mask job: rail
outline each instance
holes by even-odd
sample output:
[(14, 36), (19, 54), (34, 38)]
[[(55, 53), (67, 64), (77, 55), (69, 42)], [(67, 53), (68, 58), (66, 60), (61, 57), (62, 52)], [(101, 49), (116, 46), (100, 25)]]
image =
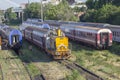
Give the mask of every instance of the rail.
[(90, 71), (84, 68), (78, 64), (77, 63), (66, 60), (61, 61), (63, 60), (59, 61), (58, 62), (64, 65), (68, 68), (72, 70), (76, 70), (80, 72), (79, 73), (83, 75), (86, 79), (87, 80), (104, 80), (104, 79)]

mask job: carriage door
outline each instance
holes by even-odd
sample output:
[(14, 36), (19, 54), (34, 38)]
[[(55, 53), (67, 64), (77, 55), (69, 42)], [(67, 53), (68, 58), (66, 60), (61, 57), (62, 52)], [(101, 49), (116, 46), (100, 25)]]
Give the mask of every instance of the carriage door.
[(19, 35), (14, 35), (13, 34), (12, 39), (13, 44), (15, 44), (19, 42)]
[(100, 34), (101, 38), (101, 44), (105, 46), (108, 46), (109, 40), (108, 42), (109, 37), (108, 39), (108, 33), (102, 33)]

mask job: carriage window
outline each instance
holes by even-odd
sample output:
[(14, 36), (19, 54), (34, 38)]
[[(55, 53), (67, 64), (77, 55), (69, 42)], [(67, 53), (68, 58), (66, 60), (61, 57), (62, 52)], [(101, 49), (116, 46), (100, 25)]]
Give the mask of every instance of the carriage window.
[(114, 31), (113, 34), (114, 36)]
[(12, 36), (13, 43), (15, 43), (19, 41), (19, 36), (17, 35), (13, 35), (15, 36)]

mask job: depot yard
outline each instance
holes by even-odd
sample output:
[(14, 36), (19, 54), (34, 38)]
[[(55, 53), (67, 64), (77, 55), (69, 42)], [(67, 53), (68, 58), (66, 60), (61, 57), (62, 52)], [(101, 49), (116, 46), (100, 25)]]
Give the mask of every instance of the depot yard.
[[(9, 68), (11, 67), (15, 67), (13, 71), (13, 72), (18, 68), (14, 66), (17, 65), (14, 63), (13, 65), (13, 61), (16, 59), (17, 61), (18, 59), (17, 64), (21, 63), (21, 60), (24, 64), (25, 63), (27, 70), (28, 68), (29, 74), (30, 74), (32, 79), (38, 79), (36, 78), (42, 74), (47, 78), (45, 79), (54, 80), (58, 79), (73, 80), (81, 80), (79, 79), (85, 80), (85, 78), (80, 75), (79, 72), (75, 71), (72, 71), (66, 68), (65, 66), (61, 65), (52, 59), (49, 55), (45, 54), (45, 52), (36, 46), (35, 46), (28, 42), (24, 40), (23, 43), (24, 43), (22, 48), (21, 49), (22, 53), (18, 58), (13, 51), (12, 53), (11, 50), (5, 51), (3, 52), (3, 51), (0, 52), (1, 54), (0, 62), (2, 65), (3, 76), (8, 76), (5, 78), (11, 77), (10, 76), (10, 74), (8, 75), (9, 72), (11, 72)], [(114, 43), (112, 47), (107, 50), (96, 50), (93, 48), (87, 47), (79, 44), (75, 42), (71, 42), (72, 44), (72, 54), (76, 56), (76, 62), (78, 63), (89, 70), (100, 76), (106, 80), (119, 80), (120, 78), (120, 69), (119, 71), (120, 63), (120, 58), (119, 51), (120, 45), (119, 47), (118, 43)], [(15, 59), (10, 60), (11, 58), (6, 59), (2, 58), (3, 54), (4, 52), (5, 54), (6, 54), (6, 52), (11, 54)], [(23, 69), (20, 65), (23, 65), (21, 64), (17, 67), (19, 67), (22, 72), (23, 73), (27, 76), (25, 77), (29, 77), (27, 72), (24, 70)], [(16, 76), (19, 76), (17, 80), (24, 80), (24, 78), (25, 76), (20, 75), (20, 71), (19, 70), (19, 75)], [(32, 46), (32, 50), (29, 50), (29, 46)], [(8, 62), (10, 63), (11, 62), (12, 64), (7, 64)], [(14, 80), (16, 78), (10, 78)], [(112, 51), (116, 50), (115, 51), (115, 52)], [(1, 76), (2, 78), (2, 73)], [(6, 63), (7, 65), (6, 67)], [(8, 79), (4, 79), (6, 80)]]
[[(86, 47), (74, 42), (70, 42), (72, 43), (72, 54), (74, 54), (77, 58), (76, 57), (76, 62), (78, 63), (89, 70), (102, 77), (106, 80), (119, 80), (120, 78), (120, 69), (119, 71), (120, 64), (120, 60), (118, 51), (120, 46), (115, 43), (114, 43), (112, 47), (107, 50), (96, 50), (93, 48)], [(53, 78), (55, 78), (54, 80), (55, 80), (57, 76), (57, 80), (58, 79), (66, 78), (64, 77), (67, 76), (66, 80), (75, 80), (80, 79), (85, 80), (82, 76), (81, 77), (77, 71), (73, 71), (72, 73), (68, 72), (70, 71), (64, 67), (63, 67), (53, 60), (52, 59), (52, 58), (48, 56), (50, 55), (46, 55), (44, 51), (41, 50), (35, 46), (28, 42), (24, 41), (23, 48), (21, 49), (23, 53), (21, 59), (27, 63), (28, 63), (28, 67), (29, 67), (33, 66), (31, 72), (33, 76), (35, 76), (39, 75), (39, 71), (37, 75), (36, 72), (39, 67), (42, 74), (43, 72), (45, 76), (50, 79), (53, 80)], [(50, 70), (54, 76), (55, 77), (47, 76), (50, 74)], [(32, 46), (32, 50), (31, 52), (28, 48), (28, 46)], [(114, 53), (113, 51), (113, 47), (116, 51)], [(30, 64), (31, 66), (29, 66)], [(57, 73), (59, 74), (56, 74)], [(71, 74), (68, 74), (69, 73)]]
[[(40, 75), (43, 74), (47, 80), (48, 79), (48, 80), (64, 79), (64, 80), (87, 80), (84, 77), (80, 75), (79, 72), (76, 71), (72, 71), (68, 69), (66, 67), (56, 62), (55, 60), (53, 60), (49, 55), (46, 54), (46, 55), (44, 51), (39, 48), (37, 48), (38, 47), (32, 44), (32, 43), (30, 43), (25, 40), (23, 41), (23, 47), (21, 49), (22, 54), (21, 53), (19, 57), (17, 57), (17, 55), (16, 56), (14, 52), (12, 52), (10, 50), (6, 51), (11, 54), (9, 54), (16, 58), (16, 59), (12, 59), (10, 62), (8, 60), (10, 60), (10, 59), (8, 59), (7, 60), (2, 58), (2, 56), (4, 56), (3, 53), (6, 53), (6, 52), (3, 52), (2, 51), (0, 52), (1, 58), (0, 58), (0, 62), (2, 64), (4, 63), (4, 65), (2, 65), (3, 76), (9, 79), (9, 77), (11, 76), (9, 72), (12, 72), (9, 70), (9, 68), (11, 66), (12, 67), (14, 66), (15, 67), (13, 71), (13, 74), (15, 70), (18, 74), (20, 74), (20, 73), (25, 73), (25, 74), (27, 77), (31, 77), (31, 79), (37, 80)], [(102, 77), (102, 78), (104, 78), (105, 80), (120, 80), (120, 70), (119, 70), (119, 67), (120, 67), (120, 43), (113, 43), (113, 46), (107, 50), (96, 50), (95, 48), (90, 48), (90, 47), (87, 47), (80, 44), (80, 43), (77, 43), (75, 41), (70, 41), (71, 44), (72, 44), (72, 54), (76, 56), (76, 62), (83, 66), (84, 68), (86, 68), (94, 73)], [(23, 72), (20, 72), (20, 70), (23, 70), (25, 68), (19, 67), (19, 72), (17, 72), (18, 70), (16, 70), (16, 66), (17, 66), (15, 63), (14, 64), (12, 63), (13, 61), (16, 60), (16, 59), (19, 60), (17, 61), (18, 63), (17, 64), (19, 64), (20, 63), (22, 65), (22, 63), (25, 63), (26, 67), (29, 73), (29, 75), (28, 74), (25, 70)], [(25, 76), (22, 76), (22, 75), (17, 75), (17, 78), (16, 78), (17, 80), (24, 80), (24, 78)], [(9, 64), (7, 64), (8, 65), (8, 67), (5, 66), (6, 65), (5, 62), (9, 62)], [(32, 50), (29, 49), (30, 46), (32, 46)], [(15, 78), (12, 77), (11, 80), (14, 80)], [(1, 73), (1, 76), (0, 79), (2, 78), (2, 73)], [(3, 69), (3, 66), (5, 66)], [(10, 63), (11, 65), (9, 66)], [(8, 70), (7, 72), (6, 70)], [(8, 77), (6, 77), (7, 75)], [(4, 79), (7, 80), (7, 79)]]
[[(24, 40), (23, 48), (20, 50), (24, 53), (22, 53), (20, 58), (26, 63), (27, 63), (29, 69), (33, 69), (28, 71), (31, 71), (29, 72), (33, 74), (30, 74), (35, 77), (35, 76), (39, 76), (39, 72), (37, 71), (40, 71), (44, 76), (46, 80), (57, 80), (65, 78), (66, 76), (72, 74), (72, 72), (64, 66), (61, 65), (55, 61), (46, 54), (45, 53), (45, 52), (36, 47), (37, 46), (32, 45), (29, 43), (25, 41)], [(32, 50), (29, 50), (29, 46), (32, 46)]]

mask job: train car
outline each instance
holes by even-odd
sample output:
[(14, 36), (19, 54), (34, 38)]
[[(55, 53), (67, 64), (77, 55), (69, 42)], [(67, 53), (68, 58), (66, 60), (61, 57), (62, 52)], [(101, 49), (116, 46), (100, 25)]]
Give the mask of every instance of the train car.
[(102, 28), (106, 28), (111, 30), (113, 34), (113, 41), (118, 42), (120, 42), (120, 26), (118, 25), (112, 25), (104, 23), (96, 23), (84, 22), (80, 22), (80, 25), (85, 26), (95, 27)]
[(5, 25), (0, 25), (0, 34), (2, 38), (5, 43), (5, 45), (10, 47), (11, 48), (15, 49), (16, 50), (20, 49), (20, 48), (22, 45), (22, 35), (20, 31), (16, 29), (10, 28), (9, 26)]
[(48, 24), (41, 22), (37, 22), (33, 20), (29, 20), (28, 18), (28, 20), (22, 23), (19, 27), (20, 31), (23, 33), (22, 31), (27, 27), (29, 26), (30, 27), (37, 27), (46, 29), (50, 29), (50, 26)]
[(110, 29), (112, 31), (113, 35), (113, 41), (118, 42), (120, 42), (120, 26), (118, 25), (106, 25), (105, 28)]
[(66, 36), (67, 36), (71, 39), (86, 43), (87, 44), (93, 45), (93, 46), (97, 48), (101, 49), (105, 48), (103, 49), (110, 47), (112, 44), (112, 34), (111, 30), (107, 29), (104, 29), (92, 27), (78, 26), (73, 27), (67, 26), (62, 25), (60, 28), (64, 31)]
[(68, 59), (70, 57), (71, 53), (70, 49), (69, 48), (68, 38), (66, 37), (65, 36), (61, 31), (60, 29), (56, 30), (40, 29), (42, 28), (32, 27), (27, 27), (24, 31), (24, 38), (33, 43), (42, 49), (49, 54), (50, 54), (52, 55), (54, 59)]

